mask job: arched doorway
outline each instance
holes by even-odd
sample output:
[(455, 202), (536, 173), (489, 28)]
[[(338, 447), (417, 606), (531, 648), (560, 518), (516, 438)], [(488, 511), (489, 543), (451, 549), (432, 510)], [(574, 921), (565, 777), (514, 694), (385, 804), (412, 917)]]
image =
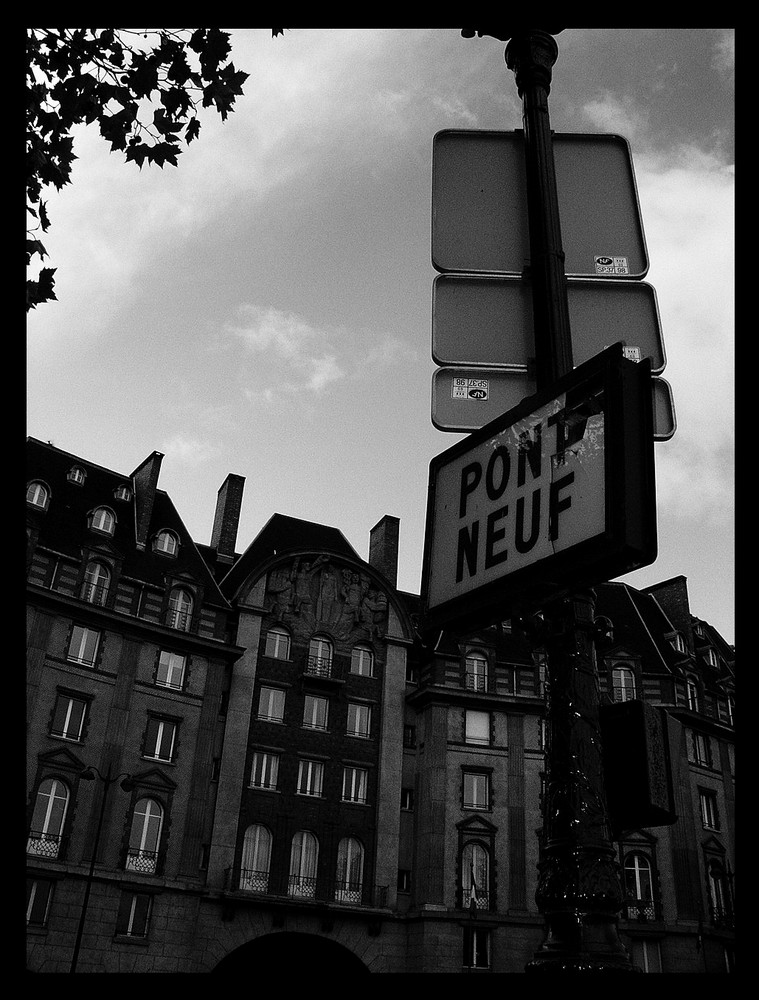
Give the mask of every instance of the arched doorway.
[(311, 934), (284, 931), (280, 933), (267, 934), (243, 945), (222, 959), (211, 972), (216, 973), (250, 973), (251, 968), (267, 968), (275, 971), (278, 977), (286, 976), (290, 971), (300, 976), (306, 976), (319, 969), (330, 968), (330, 974), (360, 974), (370, 972), (365, 964), (347, 948), (330, 939)]

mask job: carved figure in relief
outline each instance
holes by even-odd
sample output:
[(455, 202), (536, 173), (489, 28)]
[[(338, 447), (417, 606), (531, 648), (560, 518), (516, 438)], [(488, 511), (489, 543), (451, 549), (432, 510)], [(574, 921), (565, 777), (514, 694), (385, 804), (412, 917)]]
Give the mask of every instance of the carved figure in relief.
[(317, 618), (326, 623), (331, 622), (338, 611), (338, 603), (339, 599), (337, 579), (334, 571), (329, 564), (330, 560), (326, 559), (320, 575), (319, 586), (319, 597), (317, 603)]
[(304, 562), (301, 567), (300, 558), (296, 558), (293, 564), (291, 575), (294, 585), (293, 613), (300, 614), (304, 611), (310, 611), (313, 604), (312, 581), (315, 573), (322, 563), (326, 561), (326, 556), (319, 556), (313, 563)]
[(361, 603), (360, 612), (360, 619), (362, 626), (368, 630), (370, 636), (379, 636), (382, 632), (381, 626), (384, 622), (387, 611), (387, 599), (384, 593), (375, 589), (368, 589)]

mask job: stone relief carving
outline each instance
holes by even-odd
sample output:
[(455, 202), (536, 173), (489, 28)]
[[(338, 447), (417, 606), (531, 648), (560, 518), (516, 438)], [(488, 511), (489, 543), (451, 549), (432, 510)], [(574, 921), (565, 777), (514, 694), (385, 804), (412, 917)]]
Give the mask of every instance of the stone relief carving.
[(375, 638), (385, 634), (387, 627), (388, 602), (386, 595), (376, 588), (368, 575), (344, 566), (338, 566), (332, 558), (323, 554), (313, 558), (296, 557), (289, 566), (280, 566), (270, 572), (267, 581), (265, 607), (276, 619), (287, 622), (297, 632), (309, 634), (321, 627), (339, 639)]

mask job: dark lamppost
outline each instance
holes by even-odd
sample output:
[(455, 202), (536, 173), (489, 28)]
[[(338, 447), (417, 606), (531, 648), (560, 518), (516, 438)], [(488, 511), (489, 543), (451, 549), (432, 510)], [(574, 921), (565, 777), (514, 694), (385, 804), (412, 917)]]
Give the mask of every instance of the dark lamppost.
[[(590, 588), (546, 604), (540, 620), (548, 667), (547, 736), (547, 785), (544, 803), (541, 854), (536, 902), (545, 920), (545, 940), (525, 972), (635, 972), (618, 934), (618, 913), (623, 902), (605, 795), (599, 713), (600, 693), (596, 656), (595, 593)], [(505, 52), (506, 66), (514, 72), (523, 110), (537, 389), (547, 389), (574, 368), (548, 99), (558, 46), (553, 36), (564, 29), (517, 28), (513, 29), (461, 29), (464, 37), (488, 35), (508, 43)]]
[(70, 973), (76, 972), (79, 953), (81, 945), (96, 861), (110, 786), (122, 778), (121, 786), (123, 790), (130, 791), (135, 787), (130, 775), (123, 772), (112, 777), (110, 764), (105, 776), (96, 767), (88, 766), (80, 775), (80, 779), (87, 780), (93, 780), (97, 777), (104, 785), (89, 870), (86, 882), (83, 902), (71, 964)]

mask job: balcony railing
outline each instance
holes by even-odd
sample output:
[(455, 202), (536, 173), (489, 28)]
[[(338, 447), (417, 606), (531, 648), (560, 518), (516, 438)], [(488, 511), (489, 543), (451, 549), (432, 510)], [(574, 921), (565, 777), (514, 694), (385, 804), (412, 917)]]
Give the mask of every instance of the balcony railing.
[(62, 852), (63, 838), (59, 835), (37, 831), (29, 831), (26, 854), (51, 859), (57, 859)]
[(483, 675), (470, 673), (466, 673), (464, 677), (464, 686), (469, 690), (482, 691), (486, 691), (487, 687), (487, 677)]
[(327, 677), (332, 677), (332, 663), (331, 659), (312, 655), (309, 655), (307, 660), (305, 673), (310, 676)]
[(89, 603), (99, 606), (105, 606), (109, 588), (108, 585), (95, 584), (85, 582), (82, 587), (81, 598)]
[(266, 871), (240, 868), (226, 870), (224, 888), (228, 891), (236, 891), (272, 897), (286, 897), (336, 903), (346, 905), (370, 907), (387, 907), (388, 887), (367, 884), (353, 880), (345, 881), (335, 880), (323, 885), (321, 880), (315, 877), (291, 875), (277, 877)]
[(642, 923), (653, 920), (661, 920), (661, 907), (658, 902), (650, 899), (641, 899), (627, 898), (624, 902), (621, 914), (623, 918), (632, 921), (636, 921)]
[(125, 869), (143, 874), (151, 875), (156, 874), (157, 870), (158, 855), (157, 852), (129, 848), (125, 863)]
[(177, 630), (185, 632), (189, 632), (191, 627), (192, 615), (190, 612), (181, 612), (174, 609), (169, 609), (166, 614), (166, 625)]

